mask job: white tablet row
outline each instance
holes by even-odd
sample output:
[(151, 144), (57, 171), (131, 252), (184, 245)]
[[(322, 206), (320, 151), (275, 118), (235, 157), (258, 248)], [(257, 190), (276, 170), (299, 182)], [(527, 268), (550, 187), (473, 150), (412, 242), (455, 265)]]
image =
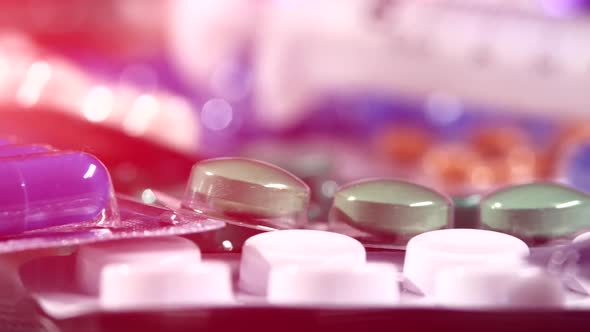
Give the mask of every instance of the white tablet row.
[(403, 296), (402, 288), (423, 296), (425, 301), (434, 305), (479, 307), (494, 306), (522, 306), (543, 307), (564, 305), (566, 291), (559, 280), (537, 267), (529, 265), (526, 260), (530, 250), (521, 240), (506, 234), (482, 230), (450, 229), (424, 233), (413, 238), (408, 244), (403, 271), (391, 262), (367, 262), (365, 248), (355, 239), (336, 233), (308, 230), (287, 230), (257, 234), (246, 241), (240, 263), (238, 283), (232, 282), (232, 269), (228, 263), (202, 260), (199, 248), (189, 240), (178, 237), (159, 238), (101, 243), (80, 247), (77, 259), (77, 279), (82, 291), (98, 297), (102, 307), (110, 309), (129, 309), (147, 307), (230, 305), (241, 303), (235, 294), (245, 294), (271, 304), (287, 305), (342, 306), (395, 306)]

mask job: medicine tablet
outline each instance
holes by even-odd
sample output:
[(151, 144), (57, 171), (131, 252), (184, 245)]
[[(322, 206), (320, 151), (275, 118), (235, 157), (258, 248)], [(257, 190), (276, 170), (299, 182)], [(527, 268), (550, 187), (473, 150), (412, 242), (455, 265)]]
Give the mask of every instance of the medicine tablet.
[(265, 295), (267, 291), (269, 274), (272, 269), (285, 265), (321, 265), (354, 267), (366, 263), (366, 252), (361, 243), (354, 239), (345, 235), (328, 232), (312, 230), (284, 230), (259, 234), (247, 239), (243, 247), (240, 269), (240, 279), (239, 284), (241, 289), (249, 293), (259, 295)]
[(559, 281), (538, 268), (521, 264), (492, 264), (477, 266), (455, 267), (442, 270), (436, 277), (434, 295), (435, 301), (440, 304), (451, 306), (462, 306), (472, 308), (495, 306), (544, 307), (562, 306), (564, 299), (564, 292)]
[(276, 304), (314, 305), (355, 306), (374, 306), (393, 305), (399, 301), (399, 293), (398, 272), (394, 265), (382, 263), (368, 263), (363, 265), (353, 266), (308, 266), (304, 265), (296, 266), (280, 266), (272, 269), (269, 280), (268, 297), (269, 302)]
[(519, 278), (516, 283), (513, 284), (508, 293), (508, 303), (513, 307), (538, 308), (559, 308), (565, 305), (565, 292), (561, 282), (553, 276), (549, 275), (544, 271), (538, 268), (530, 268), (525, 270), (520, 271)]
[(449, 229), (427, 232), (414, 237), (407, 243), (403, 273), (407, 281), (407, 285), (410, 290), (429, 296), (434, 295), (435, 281), (439, 272), (447, 268), (459, 266), (469, 266), (487, 264), (513, 264), (519, 262), (528, 256), (530, 250), (525, 243), (518, 238), (502, 233), (484, 230), (470, 229)]
[(23, 155), (7, 158), (0, 158), (0, 192), (4, 193), (0, 197), (0, 235), (8, 235), (41, 228), (90, 221), (100, 221), (110, 214), (114, 197), (109, 173), (103, 164), (93, 156), (82, 152), (53, 152), (49, 153)]
[(222, 217), (229, 222), (234, 221), (244, 225), (250, 225), (254, 226), (263, 225), (278, 228), (288, 228), (301, 226), (305, 223), (310, 194), (310, 190), (306, 184), (295, 176), (280, 168), (264, 162), (242, 158), (222, 158), (203, 161), (198, 163), (193, 167), (182, 205), (188, 208), (200, 211), (213, 216)]
[(333, 206), (330, 213), (332, 222), (344, 222), (358, 229), (377, 234), (408, 240), (411, 236), (428, 231), (447, 228), (452, 221), (452, 203), (448, 198), (428, 188), (409, 182), (385, 179), (357, 182), (339, 189), (335, 195)]
[(507, 233), (518, 237), (530, 243), (534, 244), (572, 235), (590, 227), (590, 219), (586, 216), (590, 215), (590, 197), (583, 193), (559, 184), (540, 182), (509, 187), (495, 192), (485, 197), (480, 204), (480, 220), (484, 228)]
[(139, 263), (121, 264), (109, 264), (102, 270), (100, 278), (100, 302), (102, 307), (108, 309), (119, 309), (175, 307), (191, 305), (218, 305), (229, 304), (233, 302), (233, 298), (230, 267), (226, 264), (219, 262), (208, 262), (188, 261), (164, 267), (144, 261)]
[(187, 239), (180, 237), (158, 237), (154, 238), (141, 238), (103, 242), (80, 246), (77, 257), (77, 278), (80, 288), (84, 291), (91, 294), (97, 294), (99, 289), (100, 277), (105, 266), (113, 264), (134, 264), (147, 263), (163, 270), (181, 265), (198, 263), (201, 259), (200, 250), (194, 243)]

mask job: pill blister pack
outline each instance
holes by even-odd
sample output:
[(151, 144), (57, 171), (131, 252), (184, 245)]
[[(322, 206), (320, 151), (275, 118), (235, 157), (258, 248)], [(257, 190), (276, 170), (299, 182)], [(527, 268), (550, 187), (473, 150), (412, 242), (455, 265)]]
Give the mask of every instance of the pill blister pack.
[[(59, 115), (94, 124), (99, 127), (117, 130), (132, 137), (136, 137), (171, 150), (188, 154), (193, 153), (199, 141), (199, 129), (196, 124), (189, 102), (179, 96), (166, 91), (151, 89), (145, 89), (124, 79), (114, 85), (102, 76), (93, 75), (74, 61), (38, 46), (26, 35), (0, 30), (0, 87), (0, 101), (3, 105), (1, 114), (24, 110)], [(10, 126), (4, 126), (2, 134), (14, 132)], [(169, 127), (174, 127), (176, 135), (171, 134)], [(22, 122), (16, 122), (16, 126), (22, 127)]]
[[(309, 223), (306, 216), (310, 190), (302, 180), (274, 165), (246, 158), (221, 158), (201, 161), (194, 166), (183, 197), (175, 197), (154, 191), (151, 205), (134, 202), (148, 209), (172, 211), (179, 218), (195, 217), (198, 227), (185, 232), (167, 229), (160, 221), (151, 232), (136, 232), (126, 238), (103, 238), (99, 241), (83, 241), (66, 253), (45, 252), (25, 263), (11, 276), (18, 279), (21, 291), (31, 295), (44, 313), (55, 319), (65, 320), (96, 313), (159, 312), (196, 309), (275, 308), (352, 309), (424, 309), (485, 310), (513, 308), (565, 310), (582, 310), (589, 305), (585, 258), (588, 250), (587, 195), (559, 184), (541, 182), (509, 187), (489, 193), (479, 203), (480, 219), (469, 228), (453, 228), (453, 203), (448, 197), (424, 186), (393, 179), (368, 179), (342, 186), (336, 192), (328, 221)], [(138, 214), (138, 222), (148, 223), (148, 217)], [(63, 247), (57, 242), (49, 242), (48, 248)], [(208, 241), (221, 245), (215, 251)], [(42, 270), (45, 278), (37, 278)]]
[[(0, 133), (17, 137), (28, 144), (0, 140), (0, 331), (193, 330), (330, 330), (337, 328), (372, 331), (371, 319), (390, 329), (419, 330), (449, 330), (570, 330), (564, 321), (587, 325), (590, 289), (590, 206), (589, 147), (590, 127), (583, 118), (587, 110), (590, 62), (588, 0), (316, 0), (312, 1), (166, 0), (138, 5), (137, 1), (115, 0), (88, 11), (73, 3), (37, 6), (0, 5), (0, 26), (8, 16), (34, 38), (0, 32)], [(140, 56), (110, 61), (97, 53), (105, 46), (117, 54), (136, 49)], [(160, 49), (157, 55), (138, 46), (145, 43)], [(141, 41), (144, 28), (155, 34)]]
[[(99, 312), (125, 312), (158, 311), (170, 312), (175, 310), (248, 307), (335, 309), (447, 309), (472, 311), (521, 309), (584, 310), (590, 305), (586, 293), (588, 284), (583, 272), (577, 271), (573, 279), (572, 271), (554, 271), (530, 258), (538, 253), (516, 238), (497, 232), (469, 229), (453, 229), (423, 233), (411, 241), (406, 251), (367, 252), (358, 241), (341, 234), (310, 230), (286, 230), (261, 233), (248, 239), (241, 254), (224, 254), (216, 255), (201, 253), (197, 245), (185, 238), (173, 237), (113, 241), (81, 246), (73, 256), (40, 258), (24, 265), (19, 271), (23, 287), (29, 291), (47, 314), (56, 319), (67, 319)], [(41, 283), (36, 276), (48, 268), (61, 273), (52, 273)], [(553, 248), (552, 259), (567, 251)]]
[(166, 208), (146, 205), (132, 198), (115, 194), (110, 178), (109, 172), (99, 160), (90, 154), (78, 151), (61, 151), (46, 145), (15, 144), (8, 141), (0, 147), (0, 173), (2, 177), (0, 204), (3, 208), (0, 217), (2, 221), (0, 252), (9, 253), (27, 250), (61, 247), (112, 239), (169, 235), (201, 232), (222, 227), (224, 222), (189, 213), (180, 213)]
[(288, 229), (306, 229), (330, 231), (344, 234), (357, 238), (366, 246), (380, 248), (403, 248), (409, 239), (424, 232), (452, 228), (459, 222), (460, 227), (498, 231), (515, 236), (530, 245), (545, 245), (573, 238), (588, 230), (587, 214), (589, 199), (588, 194), (556, 182), (540, 181), (502, 187), (479, 195), (475, 199), (461, 202), (459, 208), (474, 211), (466, 220), (456, 220), (454, 200), (446, 195), (424, 185), (393, 178), (370, 178), (358, 180), (338, 187), (334, 192), (327, 219), (310, 221), (307, 217), (311, 194), (308, 185), (296, 176), (274, 165), (248, 158), (230, 157), (200, 161), (194, 166), (183, 198), (176, 199), (182, 209), (222, 220), (230, 225), (262, 231)]

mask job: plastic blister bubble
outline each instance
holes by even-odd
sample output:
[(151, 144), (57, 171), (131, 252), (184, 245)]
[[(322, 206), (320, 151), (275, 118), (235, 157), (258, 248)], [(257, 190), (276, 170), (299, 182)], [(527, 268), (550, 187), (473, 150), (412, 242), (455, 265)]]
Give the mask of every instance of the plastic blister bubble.
[(5, 145), (0, 148), (0, 190), (3, 194), (0, 198), (0, 253), (26, 250), (30, 249), (66, 246), (112, 239), (156, 236), (202, 232), (223, 227), (225, 223), (193, 213), (180, 213), (171, 209), (146, 205), (127, 197), (115, 195), (108, 170), (98, 159), (88, 153), (73, 151), (58, 151), (48, 147), (37, 145)]

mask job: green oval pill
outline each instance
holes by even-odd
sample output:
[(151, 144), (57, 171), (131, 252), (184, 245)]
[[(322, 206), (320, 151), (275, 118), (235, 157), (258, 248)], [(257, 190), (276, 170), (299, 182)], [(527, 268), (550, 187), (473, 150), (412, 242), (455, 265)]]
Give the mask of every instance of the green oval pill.
[(185, 207), (213, 216), (221, 217), (230, 222), (234, 221), (247, 226), (265, 226), (279, 229), (283, 228), (300, 227), (305, 223), (310, 194), (308, 186), (298, 178), (284, 170), (271, 164), (255, 160), (243, 158), (221, 158), (206, 160), (198, 163), (193, 167), (183, 202)]
[(452, 203), (447, 197), (431, 189), (415, 184), (398, 180), (381, 179), (357, 182), (339, 189), (336, 193), (330, 215), (331, 223), (343, 222), (355, 228), (372, 234), (389, 236), (402, 240), (407, 240), (416, 234), (449, 227), (452, 222)]
[(590, 196), (563, 185), (545, 182), (533, 183), (508, 187), (492, 193), (484, 198), (480, 204), (480, 220), (482, 227), (514, 235), (530, 243), (540, 243), (566, 236), (571, 236), (590, 227)]

